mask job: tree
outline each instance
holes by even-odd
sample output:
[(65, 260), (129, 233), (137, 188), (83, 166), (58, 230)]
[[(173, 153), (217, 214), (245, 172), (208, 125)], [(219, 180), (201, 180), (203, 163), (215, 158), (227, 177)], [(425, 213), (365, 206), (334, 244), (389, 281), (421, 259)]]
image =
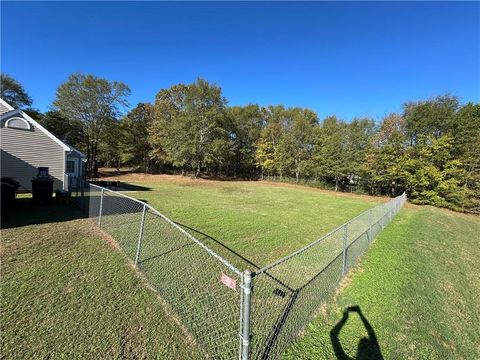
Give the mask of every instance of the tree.
[(150, 154), (151, 148), (149, 140), (149, 129), (153, 120), (153, 106), (148, 103), (139, 103), (136, 107), (129, 112), (125, 117), (121, 119), (119, 129), (121, 133), (120, 139), (121, 157), (121, 162), (141, 167), (144, 171), (148, 172), (150, 169)]
[(187, 85), (180, 84), (167, 89), (163, 89), (157, 94), (154, 107), (154, 120), (150, 132), (150, 141), (153, 153), (159, 161), (166, 160), (184, 171), (188, 168), (194, 171), (197, 178), (202, 170), (215, 171), (225, 165), (226, 152), (229, 147), (229, 133), (225, 123), (226, 119), (225, 112), (226, 100), (221, 93), (221, 88), (202, 79), (198, 79), (195, 83)]
[(291, 122), (286, 116), (286, 109), (282, 106), (269, 106), (263, 109), (264, 116), (263, 127), (257, 142), (256, 163), (261, 173), (262, 179), (264, 174), (271, 175), (279, 174), (281, 179), (283, 175), (284, 164), (280, 163), (283, 161), (282, 154), (278, 154), (278, 149), (281, 139), (285, 132), (285, 126)]
[(453, 148), (452, 152), (456, 158), (462, 162), (465, 170), (465, 176), (462, 187), (464, 206), (470, 209), (480, 209), (480, 117), (480, 103), (468, 103), (459, 109), (456, 118), (454, 136)]
[(457, 97), (447, 95), (443, 95), (426, 101), (412, 102), (404, 104), (404, 111), (403, 115), (405, 122), (407, 135), (412, 146), (419, 142), (424, 142), (428, 136), (437, 138), (451, 132), (455, 125), (455, 114), (459, 107), (459, 101)]
[(393, 196), (400, 192), (404, 191), (407, 185), (406, 161), (408, 157), (406, 152), (407, 148), (407, 142), (406, 127), (404, 118), (397, 114), (390, 114), (384, 118), (379, 130), (376, 134), (372, 136), (370, 146), (366, 154), (365, 165), (365, 170), (371, 179), (371, 186), (374, 192), (379, 188), (384, 192)]
[(51, 110), (44, 114), (44, 115), (39, 121), (45, 128), (51, 132), (60, 139), (77, 148), (83, 151), (86, 147), (84, 140), (83, 126), (81, 122), (77, 120), (72, 120), (62, 115), (63, 114), (56, 110)]
[(356, 118), (347, 124), (346, 135), (346, 151), (345, 158), (346, 166), (348, 169), (350, 180), (357, 181), (364, 178), (366, 175), (364, 171), (364, 166), (366, 154), (370, 144), (370, 140), (375, 133), (375, 124), (373, 120), (368, 118)]
[(22, 85), (16, 80), (7, 74), (2, 73), (0, 76), (0, 97), (8, 103), (13, 107), (22, 109), (28, 107), (32, 105), (32, 99), (27, 93)]
[(117, 118), (121, 115), (120, 107), (127, 108), (128, 106), (127, 98), (130, 93), (129, 88), (123, 83), (115, 81), (110, 81), (95, 76), (76, 73), (70, 76), (67, 81), (59, 86), (56, 93), (56, 97), (53, 105), (62, 115), (74, 121), (78, 121), (82, 123), (86, 146), (87, 158), (87, 173), (90, 175), (97, 175), (97, 158), (99, 143), (107, 127), (108, 122)]
[(289, 175), (294, 175), (297, 183), (299, 180), (300, 176), (305, 174), (308, 161), (310, 160), (313, 148), (313, 141), (314, 129), (318, 122), (317, 116), (312, 110), (297, 108), (293, 108), (285, 111), (283, 127), (283, 135), (280, 139), (277, 150), (277, 168), (279, 168), (281, 173)]
[(236, 176), (253, 176), (256, 172), (256, 160), (257, 144), (264, 120), (264, 114), (258, 105), (248, 105), (243, 107), (237, 106), (228, 108), (227, 111), (228, 126), (232, 158), (230, 159), (231, 165), (231, 172)]
[(121, 127), (121, 123), (115, 119), (111, 118), (106, 120), (104, 126), (104, 131), (100, 134), (98, 144), (98, 150), (97, 159), (104, 167), (115, 167), (118, 171), (124, 158), (124, 149), (122, 146), (126, 134)]
[(464, 195), (462, 189), (462, 181), (465, 177), (464, 173), (463, 164), (460, 160), (454, 159), (452, 155), (453, 139), (451, 135), (444, 135), (438, 138), (432, 137), (428, 138), (424, 145), (416, 147), (410, 149), (408, 158), (405, 161), (408, 175), (407, 178), (407, 187), (411, 198), (413, 202), (421, 204), (429, 204), (437, 206), (459, 209), (464, 205)]
[(347, 165), (347, 126), (345, 122), (338, 119), (334, 116), (328, 116), (323, 122), (315, 143), (315, 147), (313, 155), (313, 159), (315, 163), (314, 168), (314, 172), (317, 177), (327, 180), (328, 182), (333, 181), (335, 187), (335, 191), (339, 190), (340, 182), (346, 178), (349, 173)]
[(23, 113), (24, 112), (32, 118), (37, 121), (41, 122), (45, 115), (39, 110), (35, 108), (30, 107), (28, 108), (23, 109)]

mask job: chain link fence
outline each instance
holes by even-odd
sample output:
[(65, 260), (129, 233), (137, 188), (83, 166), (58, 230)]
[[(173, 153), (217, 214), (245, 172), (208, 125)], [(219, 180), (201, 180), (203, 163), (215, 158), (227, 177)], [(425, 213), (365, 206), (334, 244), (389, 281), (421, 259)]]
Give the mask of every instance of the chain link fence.
[(116, 240), (126, 255), (130, 258), (164, 300), (168, 315), (179, 324), (189, 340), (202, 350), (206, 358), (219, 359), (277, 359), (301, 333), (323, 304), (334, 292), (341, 279), (354, 264), (376, 236), (400, 209), (406, 199), (405, 194), (365, 212), (303, 248), (279, 260), (252, 273), (248, 269), (243, 272), (198, 239), (185, 227), (172, 221), (147, 204), (120, 193), (89, 183), (83, 183), (78, 191), (72, 194), (73, 201), (93, 220)]
[(125, 254), (134, 262), (153, 288), (158, 292), (165, 302), (166, 309), (169, 317), (181, 326), (188, 339), (204, 352), (205, 358), (220, 359), (238, 358), (239, 344), (241, 285), (242, 272), (204, 245), (178, 225), (147, 204), (119, 193), (86, 182), (80, 190), (72, 195), (72, 200), (93, 220), (97, 222), (98, 226), (116, 240)]
[(339, 282), (354, 265), (376, 236), (400, 209), (406, 199), (405, 193), (386, 204), (380, 205), (363, 213), (303, 248), (253, 273), (253, 285), (251, 311), (251, 346), (250, 355), (252, 359), (263, 359), (278, 358), (302, 332), (310, 321), (321, 309), (322, 304), (334, 293)]

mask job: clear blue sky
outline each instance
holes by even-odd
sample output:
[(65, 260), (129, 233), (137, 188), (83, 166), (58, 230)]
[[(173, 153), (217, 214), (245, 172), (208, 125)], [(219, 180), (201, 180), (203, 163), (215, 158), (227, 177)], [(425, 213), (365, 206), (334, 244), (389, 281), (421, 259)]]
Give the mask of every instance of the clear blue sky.
[(1, 70), (19, 80), (34, 99), (34, 107), (46, 111), (54, 98), (56, 88), (73, 72), (82, 72), (125, 82), (132, 90), (130, 103), (152, 101), (159, 89), (181, 82), (188, 83), (200, 76), (221, 86), (231, 106), (251, 103), (309, 107), (322, 117), (334, 113), (348, 120), (354, 116), (369, 115), (378, 118), (392, 111), (399, 111), (403, 101), (423, 99), (448, 92), (459, 96), (462, 101), (480, 101), (480, 3), (413, 3), (409, 2), (335, 3), (231, 3), (90, 2), (78, 3), (66, 2), (34, 3), (1, 1)]

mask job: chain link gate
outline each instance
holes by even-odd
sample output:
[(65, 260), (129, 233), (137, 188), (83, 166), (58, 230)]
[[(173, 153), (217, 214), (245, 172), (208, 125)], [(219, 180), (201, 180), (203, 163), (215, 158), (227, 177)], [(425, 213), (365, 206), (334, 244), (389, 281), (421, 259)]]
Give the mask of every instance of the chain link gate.
[(340, 281), (378, 234), (400, 209), (406, 200), (405, 194), (361, 214), (301, 249), (269, 265), (251, 272), (247, 269), (243, 272), (196, 238), (189, 232), (147, 204), (118, 192), (84, 182), (72, 196), (74, 202), (93, 220), (116, 240), (127, 257), (131, 259), (165, 301), (168, 314), (181, 326), (187, 337), (202, 350), (206, 358), (219, 359), (267, 359), (278, 358), (301, 333), (335, 289)]

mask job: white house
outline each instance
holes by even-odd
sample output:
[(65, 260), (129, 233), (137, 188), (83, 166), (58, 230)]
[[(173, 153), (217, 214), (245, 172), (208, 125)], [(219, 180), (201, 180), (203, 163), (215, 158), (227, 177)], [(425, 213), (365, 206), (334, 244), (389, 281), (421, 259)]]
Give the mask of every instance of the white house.
[(1, 177), (10, 177), (19, 182), (23, 190), (31, 191), (31, 181), (37, 174), (37, 167), (49, 167), (49, 174), (54, 178), (54, 190), (59, 189), (66, 190), (77, 186), (79, 179), (83, 178), (85, 155), (71, 146), (60, 140), (20, 109), (15, 109), (2, 99), (0, 99), (0, 119)]

